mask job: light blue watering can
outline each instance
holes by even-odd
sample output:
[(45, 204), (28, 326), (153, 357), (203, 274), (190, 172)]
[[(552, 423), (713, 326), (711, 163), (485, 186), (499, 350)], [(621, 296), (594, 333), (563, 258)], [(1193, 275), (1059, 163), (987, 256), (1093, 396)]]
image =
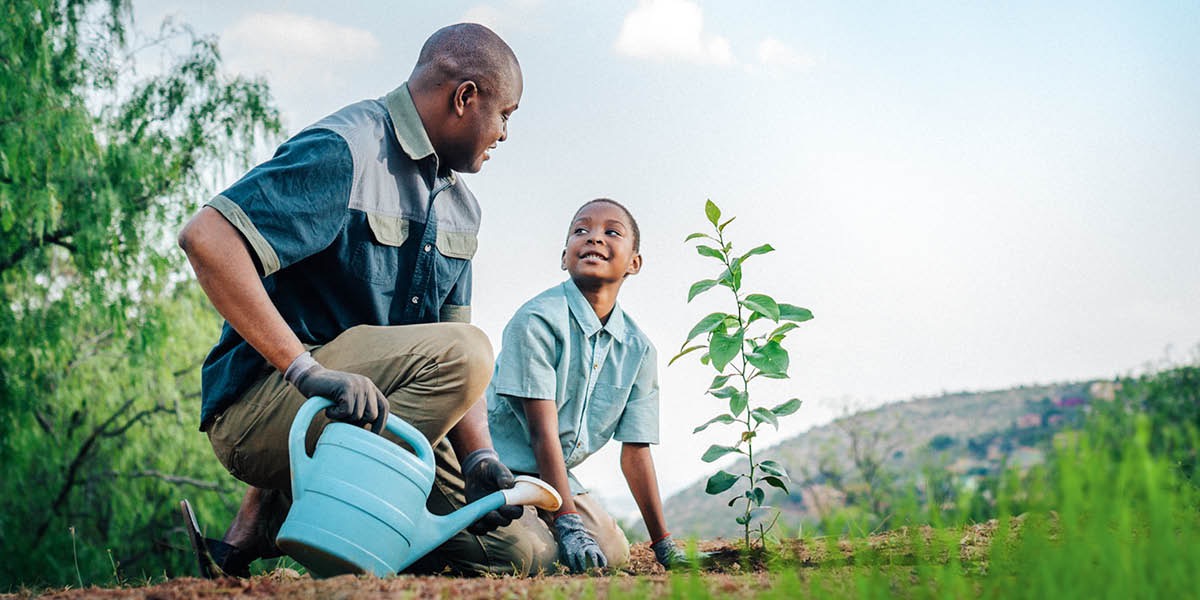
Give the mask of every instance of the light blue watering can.
[(291, 427), (289, 441), (293, 503), (275, 542), (281, 551), (305, 566), (313, 575), (324, 577), (349, 573), (372, 573), (381, 577), (396, 574), (489, 512), (505, 504), (530, 505), (553, 511), (561, 505), (561, 497), (552, 487), (536, 478), (519, 476), (515, 488), (495, 492), (443, 517), (427, 512), (426, 502), (435, 478), (434, 454), (425, 436), (394, 414), (387, 419), (386, 429), (413, 447), (415, 454), (363, 428), (339, 422), (330, 423), (324, 428), (311, 459), (304, 449), (308, 426), (317, 412), (334, 404), (325, 398), (313, 397), (302, 406)]

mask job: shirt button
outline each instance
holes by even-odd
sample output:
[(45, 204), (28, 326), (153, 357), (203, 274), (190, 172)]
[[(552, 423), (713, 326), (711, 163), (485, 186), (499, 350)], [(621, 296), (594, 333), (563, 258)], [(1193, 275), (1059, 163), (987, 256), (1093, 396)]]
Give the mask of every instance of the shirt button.
[(430, 252), (432, 248), (431, 244), (425, 244), (423, 250), (426, 252)]
[(413, 298), (412, 296), (411, 302), (414, 304), (418, 304), (419, 302), (419, 297), (415, 296)]
[(598, 363), (594, 363), (593, 365), (593, 369), (598, 369), (599, 366)]

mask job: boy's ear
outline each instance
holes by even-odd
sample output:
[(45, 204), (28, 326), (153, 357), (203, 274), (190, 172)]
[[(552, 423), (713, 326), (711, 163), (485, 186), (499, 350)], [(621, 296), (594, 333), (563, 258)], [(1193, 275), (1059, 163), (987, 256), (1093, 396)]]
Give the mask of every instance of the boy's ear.
[(459, 84), (455, 90), (453, 101), (453, 110), (458, 117), (464, 116), (467, 104), (471, 102), (477, 101), (479, 90), (475, 82), (470, 79)]
[(567, 250), (565, 248), (562, 252), (561, 259), (561, 270), (567, 270), (566, 257)]
[(642, 255), (639, 253), (634, 255), (630, 261), (629, 266), (627, 267), (625, 275), (634, 275), (640, 272), (643, 260)]

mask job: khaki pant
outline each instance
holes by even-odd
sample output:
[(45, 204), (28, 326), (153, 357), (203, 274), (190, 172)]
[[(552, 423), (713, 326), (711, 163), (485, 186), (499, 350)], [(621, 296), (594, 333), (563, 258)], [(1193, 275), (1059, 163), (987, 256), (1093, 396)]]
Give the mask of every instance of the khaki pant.
[[(443, 515), (466, 504), (459, 463), (444, 436), (483, 395), (492, 372), (492, 350), (485, 333), (467, 324), (448, 323), (392, 327), (360, 326), (346, 331), (328, 344), (311, 350), (315, 359), (327, 368), (361, 374), (370, 378), (388, 398), (391, 412), (420, 430), (435, 448), (437, 476), (427, 504), (429, 511)], [(207, 433), (218, 459), (238, 480), (290, 497), (290, 473), (287, 438), (294, 417), (306, 399), (273, 370), (212, 421)], [(547, 517), (528, 507), (524, 516), (511, 525), (478, 537), (462, 531), (408, 570), (420, 572), (527, 574), (551, 570), (558, 553)], [(615, 521), (586, 494), (575, 497), (582, 519), (614, 567), (628, 562), (628, 543)], [(321, 411), (308, 429), (306, 444), (311, 453), (322, 428), (329, 422)], [(287, 498), (271, 497), (270, 505), (280, 507), (267, 532), (273, 538), (283, 520)]]

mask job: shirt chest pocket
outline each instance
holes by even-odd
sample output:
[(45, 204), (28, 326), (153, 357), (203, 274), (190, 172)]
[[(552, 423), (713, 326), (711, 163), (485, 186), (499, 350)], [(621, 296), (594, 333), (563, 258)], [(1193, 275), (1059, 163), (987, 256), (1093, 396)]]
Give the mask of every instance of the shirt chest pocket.
[(370, 214), (366, 214), (365, 227), (360, 229), (361, 234), (355, 237), (350, 259), (351, 272), (358, 278), (372, 283), (383, 284), (395, 283), (399, 272), (400, 254), (401, 247), (409, 236), (409, 222), (402, 218)]
[(587, 417), (591, 434), (595, 436), (600, 436), (602, 443), (611, 437), (623, 413), (631, 392), (631, 386), (619, 386), (597, 383), (594, 387), (589, 404)]

